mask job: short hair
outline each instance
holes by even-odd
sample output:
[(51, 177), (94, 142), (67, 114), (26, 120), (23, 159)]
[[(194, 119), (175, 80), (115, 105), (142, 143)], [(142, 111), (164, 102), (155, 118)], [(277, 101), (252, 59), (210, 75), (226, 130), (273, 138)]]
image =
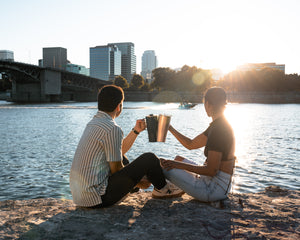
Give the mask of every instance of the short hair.
[(212, 87), (207, 90), (204, 97), (204, 101), (209, 103), (211, 105), (217, 110), (221, 109), (222, 108), (227, 104), (227, 98), (226, 93), (224, 89), (220, 87)]
[(98, 95), (98, 110), (106, 112), (113, 112), (121, 101), (124, 100), (124, 92), (122, 88), (118, 86), (112, 85), (105, 85), (99, 90)]

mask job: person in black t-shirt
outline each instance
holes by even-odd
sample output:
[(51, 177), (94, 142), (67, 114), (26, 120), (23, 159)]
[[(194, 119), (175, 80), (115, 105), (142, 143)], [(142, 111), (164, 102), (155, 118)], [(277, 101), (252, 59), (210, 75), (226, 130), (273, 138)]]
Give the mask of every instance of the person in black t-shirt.
[(204, 104), (207, 115), (212, 118), (212, 122), (204, 132), (191, 139), (178, 132), (171, 124), (169, 130), (183, 146), (190, 150), (205, 147), (204, 153), (206, 157), (205, 165), (199, 165), (180, 156), (178, 156), (173, 160), (160, 159), (166, 178), (188, 194), (199, 200), (207, 202), (225, 199), (231, 187), (232, 176), (235, 163), (235, 139), (233, 131), (230, 125), (225, 118), (224, 114), (227, 98), (224, 89), (218, 87), (214, 87), (207, 90), (204, 99)]

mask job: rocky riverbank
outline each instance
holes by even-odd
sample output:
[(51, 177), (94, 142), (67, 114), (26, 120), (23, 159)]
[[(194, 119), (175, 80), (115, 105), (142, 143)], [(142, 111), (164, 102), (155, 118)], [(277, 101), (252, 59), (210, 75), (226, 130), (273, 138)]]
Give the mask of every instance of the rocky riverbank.
[(300, 239), (299, 213), (300, 191), (293, 191), (281, 189), (277, 187), (269, 187), (263, 192), (251, 194), (231, 194), (228, 199), (221, 203), (206, 204), (194, 200), (185, 193), (181, 198), (162, 200), (152, 199), (150, 192), (140, 192), (131, 194), (121, 203), (113, 207), (102, 209), (95, 209), (77, 208), (71, 200), (51, 199), (38, 199), (17, 201), (9, 200), (0, 202), (0, 239), (7, 239), (140, 239), (273, 239)]

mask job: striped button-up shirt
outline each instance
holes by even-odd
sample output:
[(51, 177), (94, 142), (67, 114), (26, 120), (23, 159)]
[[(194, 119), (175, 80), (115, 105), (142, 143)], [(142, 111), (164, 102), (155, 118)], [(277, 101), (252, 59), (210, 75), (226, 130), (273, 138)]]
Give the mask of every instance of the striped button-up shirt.
[(122, 145), (123, 133), (121, 129), (107, 113), (99, 111), (87, 125), (79, 142), (72, 164), (70, 175), (70, 186), (74, 203), (77, 205), (87, 207), (102, 204), (101, 195), (104, 195), (108, 182), (108, 178), (110, 174), (110, 169), (109, 162), (120, 161), (122, 160)]

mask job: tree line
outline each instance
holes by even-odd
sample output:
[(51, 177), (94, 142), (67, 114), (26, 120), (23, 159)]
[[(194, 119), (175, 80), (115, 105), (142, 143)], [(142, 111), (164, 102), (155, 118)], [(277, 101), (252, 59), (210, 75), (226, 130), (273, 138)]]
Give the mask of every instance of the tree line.
[(264, 68), (259, 71), (255, 70), (245, 71), (238, 71), (238, 70), (231, 72), (218, 81), (217, 84), (222, 87), (229, 91), (240, 92), (283, 92), (300, 91), (300, 76), (297, 74), (284, 74), (284, 72), (277, 69), (268, 68)]
[(196, 66), (190, 67), (185, 65), (178, 71), (177, 71), (167, 67), (165, 68), (157, 68), (152, 71), (153, 81), (149, 84), (140, 74), (134, 74), (130, 84), (128, 84), (127, 80), (121, 76), (117, 76), (113, 82), (116, 85), (121, 87), (125, 90), (132, 90), (149, 91), (158, 90), (183, 91), (196, 93), (205, 91), (208, 88), (213, 84), (212, 75), (210, 71), (195, 67)]
[(153, 76), (153, 80), (149, 85), (141, 75), (135, 74), (132, 79), (129, 85), (124, 77), (118, 76), (113, 82), (114, 84), (120, 86), (125, 90), (139, 90), (143, 91), (162, 90), (189, 92), (195, 94), (202, 93), (211, 86), (218, 86), (222, 87), (228, 91), (237, 92), (283, 92), (300, 91), (300, 76), (297, 74), (286, 74), (280, 70), (266, 67), (258, 71), (254, 69), (253, 70), (245, 71), (236, 70), (229, 73), (220, 79), (218, 80), (213, 80), (211, 71), (198, 68), (194, 66), (192, 67), (185, 65), (178, 71), (176, 71), (170, 68), (157, 68), (152, 71)]
[[(151, 83), (147, 82), (140, 74), (134, 74), (129, 84), (125, 78), (117, 75), (111, 83), (121, 87), (126, 91), (144, 91), (146, 92), (155, 90), (157, 91), (164, 90), (180, 92), (189, 92), (193, 94), (203, 93), (207, 89), (212, 86), (220, 86), (228, 91), (237, 92), (281, 92), (300, 91), (300, 76), (297, 74), (285, 74), (280, 70), (269, 68), (264, 68), (259, 71), (255, 70), (245, 71), (233, 71), (216, 81), (212, 79), (212, 75), (211, 71), (195, 67), (184, 65), (181, 69), (177, 71), (167, 67), (161, 68), (163, 67), (157, 68), (152, 71), (153, 79)], [(5, 91), (11, 89), (12, 85), (9, 79), (6, 75), (2, 75), (2, 79), (0, 79), (0, 91)]]

